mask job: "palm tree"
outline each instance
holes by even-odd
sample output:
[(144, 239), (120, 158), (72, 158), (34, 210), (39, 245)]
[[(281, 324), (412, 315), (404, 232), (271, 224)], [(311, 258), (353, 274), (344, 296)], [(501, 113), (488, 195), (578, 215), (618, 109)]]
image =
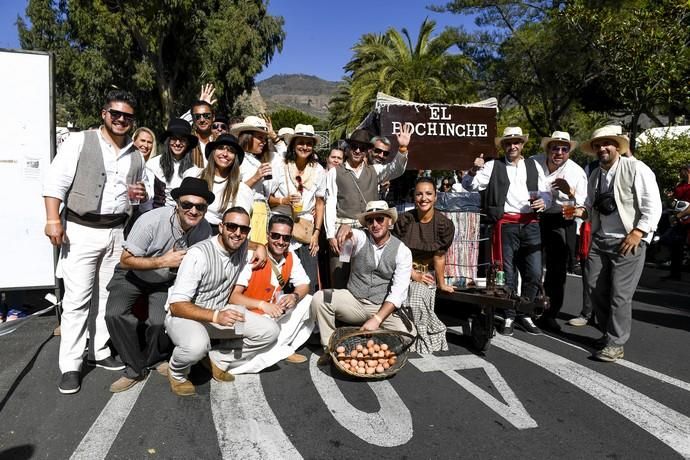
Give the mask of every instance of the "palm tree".
[(447, 29), (432, 39), (436, 23), (426, 18), (421, 25), (417, 40), (413, 43), (408, 30), (403, 28), (401, 33), (391, 27), (385, 34), (364, 34), (353, 48), (354, 56), (345, 67), (347, 74), (339, 89), (338, 93), (330, 102), (330, 126), (337, 131), (350, 130), (359, 124), (372, 108), (377, 92), (381, 91), (395, 97), (417, 102), (462, 102), (474, 92), (471, 75), (471, 60), (462, 54), (450, 54), (449, 49), (456, 45), (462, 49), (465, 42), (465, 35), (456, 29)]

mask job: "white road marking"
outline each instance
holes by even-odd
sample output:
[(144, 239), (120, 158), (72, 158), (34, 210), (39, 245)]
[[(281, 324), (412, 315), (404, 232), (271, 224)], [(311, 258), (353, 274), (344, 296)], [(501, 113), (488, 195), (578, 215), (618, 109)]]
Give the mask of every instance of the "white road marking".
[(642, 366), (623, 359), (616, 361), (616, 363), (621, 365), (630, 369), (659, 380), (668, 384), (676, 386), (687, 391), (690, 391), (690, 384), (686, 382)]
[[(408, 361), (422, 372), (441, 371), (450, 378), (518, 429), (537, 428), (537, 423), (529, 414), (494, 365), (479, 357), (471, 355), (438, 356), (428, 355), (422, 358), (412, 358)], [(465, 369), (483, 369), (505, 402), (505, 404), (481, 388), (455, 371)]]
[(99, 415), (70, 458), (73, 460), (91, 460), (104, 459), (107, 455), (119, 432), (124, 424), (148, 379), (148, 376), (145, 380), (126, 391), (114, 394), (112, 396)]
[(313, 354), (310, 360), (310, 374), (317, 391), (333, 416), (339, 424), (361, 439), (370, 444), (382, 447), (393, 447), (403, 445), (410, 441), (413, 435), (412, 417), (406, 405), (388, 381), (369, 382), (368, 385), (377, 397), (380, 408), (378, 412), (372, 413), (364, 412), (355, 408), (349, 403), (332, 377), (321, 370), (316, 364), (318, 357)]
[(690, 458), (690, 418), (652, 399), (641, 393), (597, 372), (558, 355), (513, 338), (497, 336), (492, 340), (495, 346), (537, 365), (579, 388), (620, 414), (669, 446), (685, 458)]
[(223, 459), (299, 459), (303, 458), (288, 439), (266, 399), (259, 374), (244, 374), (235, 376), (235, 382), (217, 382), (211, 379), (210, 401), (220, 450)]

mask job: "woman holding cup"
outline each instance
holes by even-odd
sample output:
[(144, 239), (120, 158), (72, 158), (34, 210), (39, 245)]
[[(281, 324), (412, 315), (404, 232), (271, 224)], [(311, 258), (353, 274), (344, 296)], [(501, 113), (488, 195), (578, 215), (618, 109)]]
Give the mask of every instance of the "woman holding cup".
[(285, 136), (288, 147), (284, 161), (276, 164), (272, 189), (269, 198), (269, 205), (277, 212), (292, 213), (297, 226), (301, 218), (314, 224), (314, 230), (310, 237), (309, 243), (300, 243), (293, 238), (290, 248), (299, 258), (310, 280), (310, 293), (314, 293), (318, 288), (318, 264), (317, 257), (319, 246), (319, 235), (323, 220), (325, 207), (326, 173), (323, 167), (319, 163), (314, 152), (317, 138), (312, 125), (297, 124), (294, 130), (294, 134)]

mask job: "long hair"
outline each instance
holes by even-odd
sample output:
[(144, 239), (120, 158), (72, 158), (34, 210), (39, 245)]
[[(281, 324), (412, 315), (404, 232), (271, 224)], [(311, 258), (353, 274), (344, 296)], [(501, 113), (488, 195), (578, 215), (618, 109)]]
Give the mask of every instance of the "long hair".
[(142, 132), (144, 132), (150, 135), (152, 139), (152, 147), (148, 159), (154, 158), (157, 154), (157, 140), (155, 135), (152, 130), (146, 127), (139, 127), (134, 133), (132, 138), (134, 142)]
[[(230, 167), (230, 171), (222, 194), (220, 209), (226, 209), (229, 203), (234, 202), (238, 192), (240, 183), (240, 168), (237, 159), (237, 153), (233, 150), (235, 153), (235, 159)], [(200, 174), (199, 178), (203, 180), (207, 183), (209, 190), (213, 190), (216, 173), (218, 169), (215, 162), (215, 159), (210, 157), (207, 165)], [(213, 157), (213, 152), (209, 155)]]
[[(239, 134), (238, 140), (240, 145), (246, 154), (250, 154), (255, 155), (249, 151), (250, 150), (253, 137), (252, 131), (244, 131)], [(270, 161), (269, 150), (269, 144), (267, 140), (264, 144), (263, 149), (259, 157), (260, 163), (266, 163)]]
[[(174, 173), (174, 157), (170, 150), (170, 138), (165, 140), (163, 152), (161, 155), (160, 166), (164, 174), (166, 181), (170, 182)], [(185, 171), (195, 165), (190, 154), (191, 149), (188, 142), (187, 148), (182, 157), (177, 175), (182, 178)]]
[[(295, 146), (295, 138), (293, 138), (290, 143), (285, 154), (284, 160), (286, 164), (290, 162), (295, 163), (297, 158), (296, 153), (294, 148)], [(310, 166), (318, 162), (318, 157), (315, 152), (316, 141), (314, 138), (314, 142), (312, 150), (312, 155), (308, 158), (307, 162)]]

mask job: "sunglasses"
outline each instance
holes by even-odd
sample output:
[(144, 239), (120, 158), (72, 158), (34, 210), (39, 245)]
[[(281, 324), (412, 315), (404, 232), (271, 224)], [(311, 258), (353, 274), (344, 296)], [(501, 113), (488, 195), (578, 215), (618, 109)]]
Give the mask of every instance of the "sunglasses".
[(281, 239), (286, 243), (290, 243), (292, 239), (292, 235), (288, 235), (282, 234), (275, 232), (270, 232), (269, 235), (272, 240), (277, 241)]
[(372, 225), (374, 221), (380, 225), (384, 223), (385, 216), (376, 216), (372, 217), (368, 217), (364, 220), (367, 226)]
[(180, 203), (180, 207), (185, 210), (189, 210), (194, 207), (195, 208), (200, 212), (205, 212), (209, 206), (205, 203), (194, 203), (186, 201), (181, 201)]
[(304, 188), (301, 176), (297, 175), (295, 179), (296, 179), (297, 185), (297, 190), (299, 193), (303, 193)]
[(380, 148), (374, 148), (374, 153), (379, 154), (383, 154), (384, 156), (388, 156), (390, 152), (382, 149)]
[(353, 142), (349, 144), (350, 149), (354, 152), (358, 150), (361, 152), (366, 152), (369, 148), (368, 144), (363, 144), (355, 142)]
[(452, 185), (448, 183), (442, 183), (442, 186), (445, 187), (449, 187)]
[(201, 113), (193, 114), (193, 116), (194, 120), (198, 120), (202, 118), (209, 120), (212, 116), (212, 113), (208, 112), (204, 112), (206, 113)]
[(227, 130), (227, 125), (225, 124), (219, 123), (216, 123), (212, 124), (212, 129), (218, 129)]
[(550, 148), (551, 153), (552, 152), (558, 152), (569, 153), (570, 149), (570, 147), (566, 146), (554, 146)]
[(110, 115), (113, 120), (117, 120), (121, 118), (125, 121), (128, 122), (132, 122), (135, 118), (134, 114), (130, 113), (122, 112), (117, 110), (111, 109), (107, 109), (107, 111)]
[(225, 228), (225, 229), (231, 233), (235, 233), (239, 228), (241, 234), (246, 235), (250, 233), (251, 227), (246, 225), (240, 225), (230, 222), (222, 222), (222, 224)]

